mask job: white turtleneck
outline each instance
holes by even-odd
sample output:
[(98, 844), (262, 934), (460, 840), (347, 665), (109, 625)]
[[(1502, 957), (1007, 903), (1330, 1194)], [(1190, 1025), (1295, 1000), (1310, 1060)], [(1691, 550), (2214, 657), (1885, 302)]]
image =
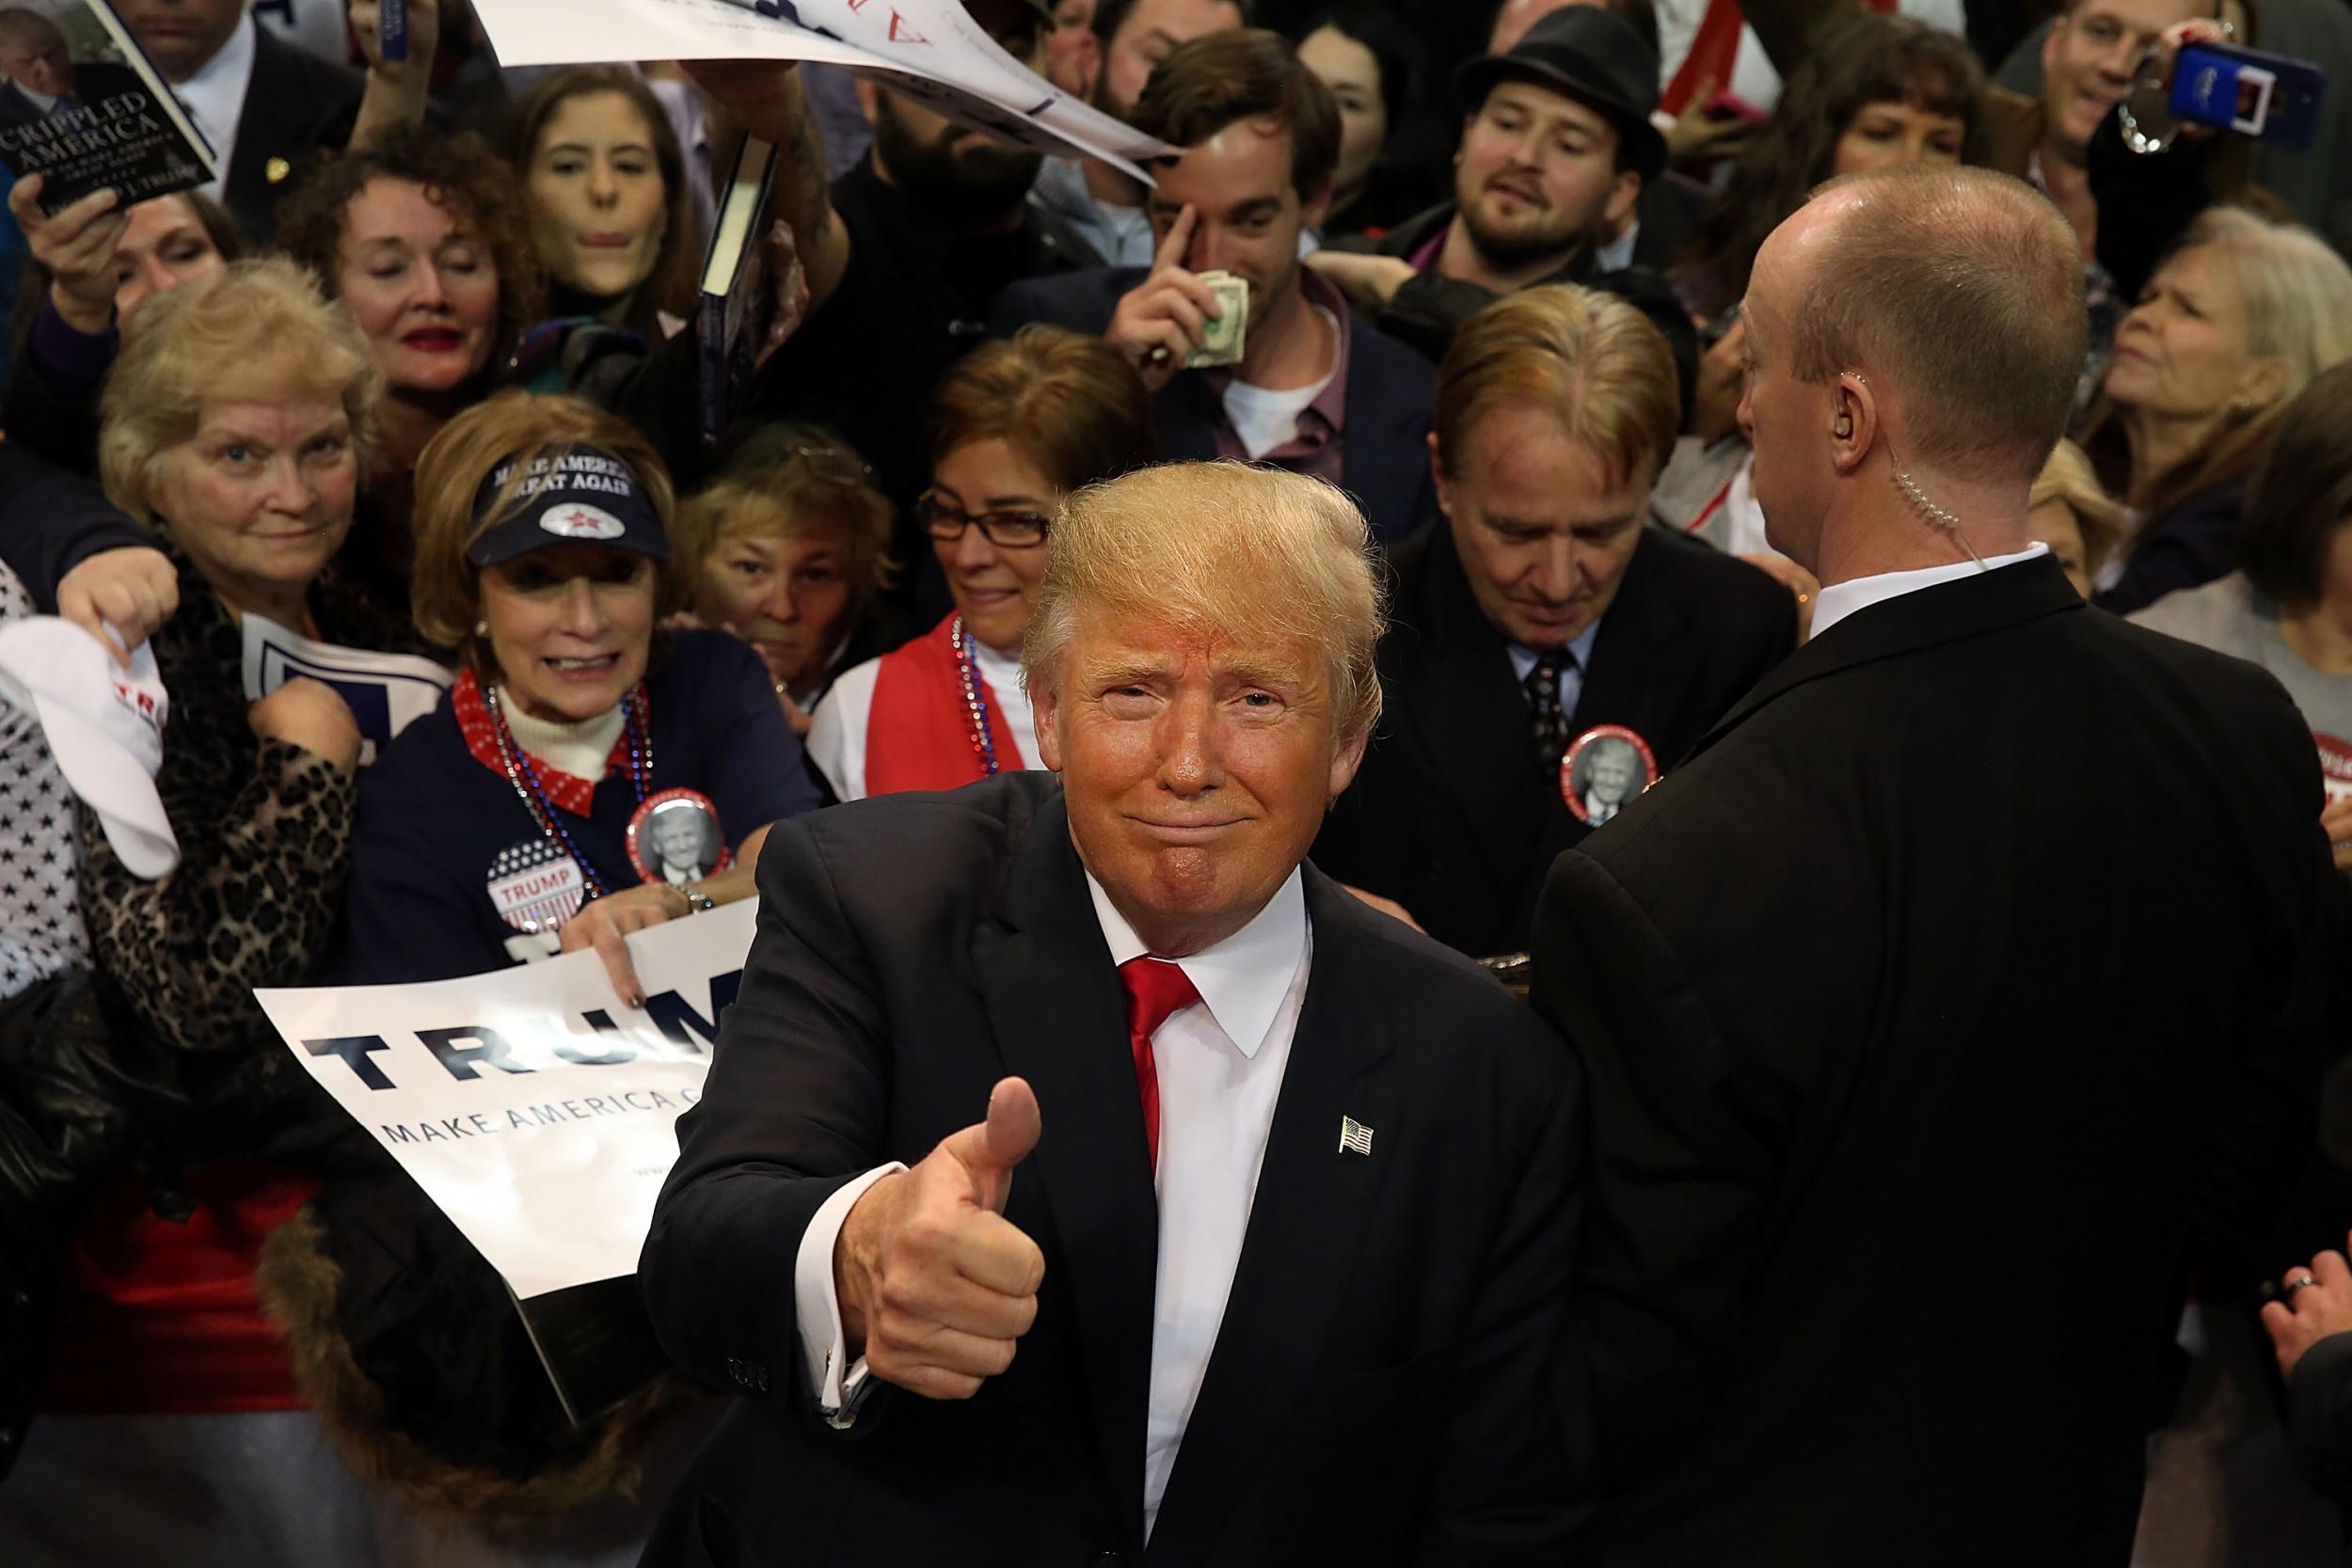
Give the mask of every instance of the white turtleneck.
[(503, 687), (500, 688), (501, 707), (516, 743), (538, 763), (594, 784), (603, 779), (611, 752), (625, 728), (626, 717), (620, 705), (595, 718), (576, 722), (540, 720), (526, 713)]

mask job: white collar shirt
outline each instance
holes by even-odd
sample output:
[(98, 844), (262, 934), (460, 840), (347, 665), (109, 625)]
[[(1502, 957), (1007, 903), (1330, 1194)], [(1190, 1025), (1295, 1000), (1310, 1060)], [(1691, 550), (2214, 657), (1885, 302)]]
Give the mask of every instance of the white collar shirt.
[(2049, 553), (2046, 544), (2035, 543), (2024, 551), (1984, 559), (1981, 565), (1973, 561), (1941, 566), (1867, 576), (1823, 587), (1816, 597), (1810, 638), (1817, 641), (1836, 624), (1868, 606), (1952, 581), (2021, 563)]
[[(1159, 1164), (1154, 1178), (1160, 1207), (1146, 1428), (1144, 1501), (1147, 1536), (1154, 1521), (1218, 1334), (1248, 1223), (1256, 1185), (1309, 978), (1312, 946), (1300, 870), (1295, 868), (1263, 910), (1234, 935), (1177, 961), (1201, 1000), (1170, 1015), (1152, 1037), (1160, 1097)], [(821, 1406), (847, 1427), (866, 1371), (865, 1360), (848, 1361), (831, 1268), (834, 1243), (850, 1209), (875, 1180), (906, 1167), (895, 1162), (866, 1173), (836, 1191), (811, 1220), (797, 1249), (795, 1291), (803, 1354)], [(1113, 963), (1147, 955), (1149, 950), (1089, 873), (1087, 886)]]
[(215, 201), (221, 201), (234, 152), (236, 132), (255, 66), (257, 23), (249, 14), (214, 56), (186, 80), (171, 87), (216, 157), (216, 178), (199, 188)]
[[(1155, 1516), (1214, 1347), (1247, 1230), (1257, 1181), (1307, 983), (1311, 945), (1300, 872), (1295, 868), (1265, 906), (1241, 931), (1196, 954), (1175, 960), (1200, 996), (1200, 1002), (1171, 1014), (1152, 1037), (1160, 1097), (1159, 1220), (1143, 1494), (1147, 1537)], [(1145, 945), (1089, 873), (1088, 887), (1114, 965), (1149, 954)]]

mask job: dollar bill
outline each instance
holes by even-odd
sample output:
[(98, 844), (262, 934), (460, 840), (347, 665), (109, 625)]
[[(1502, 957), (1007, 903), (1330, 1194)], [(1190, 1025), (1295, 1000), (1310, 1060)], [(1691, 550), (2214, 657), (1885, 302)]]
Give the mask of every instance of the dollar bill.
[(1205, 342), (1186, 356), (1185, 369), (1229, 366), (1238, 363), (1244, 356), (1248, 309), (1248, 288), (1246, 280), (1221, 271), (1202, 272), (1199, 278), (1215, 292), (1218, 304), (1217, 315), (1207, 322)]

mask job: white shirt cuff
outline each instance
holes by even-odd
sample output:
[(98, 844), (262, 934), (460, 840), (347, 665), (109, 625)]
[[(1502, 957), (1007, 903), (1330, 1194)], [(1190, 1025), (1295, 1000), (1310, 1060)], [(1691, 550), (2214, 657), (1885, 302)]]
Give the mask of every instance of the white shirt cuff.
[(881, 1178), (908, 1169), (902, 1163), (893, 1162), (875, 1168), (844, 1184), (821, 1205), (804, 1230), (795, 1259), (795, 1314), (810, 1382), (823, 1412), (838, 1413), (866, 1378), (867, 1369), (864, 1356), (847, 1366), (846, 1340), (834, 1275), (834, 1257), (838, 1235), (854, 1203)]

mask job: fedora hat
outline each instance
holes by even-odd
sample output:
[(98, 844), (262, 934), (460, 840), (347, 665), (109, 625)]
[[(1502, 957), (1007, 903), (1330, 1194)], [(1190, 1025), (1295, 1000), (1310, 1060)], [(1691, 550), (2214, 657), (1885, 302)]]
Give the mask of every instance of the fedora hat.
[(1655, 179), (1666, 165), (1667, 150), (1664, 138), (1649, 119), (1659, 102), (1659, 59), (1630, 24), (1613, 13), (1590, 5), (1570, 4), (1539, 18), (1508, 52), (1470, 59), (1455, 72), (1454, 89), (1465, 113), (1476, 114), (1496, 84), (1506, 79), (1530, 80), (1553, 89), (1606, 116), (1618, 129), (1624, 150), (1623, 163), (1647, 180)]

